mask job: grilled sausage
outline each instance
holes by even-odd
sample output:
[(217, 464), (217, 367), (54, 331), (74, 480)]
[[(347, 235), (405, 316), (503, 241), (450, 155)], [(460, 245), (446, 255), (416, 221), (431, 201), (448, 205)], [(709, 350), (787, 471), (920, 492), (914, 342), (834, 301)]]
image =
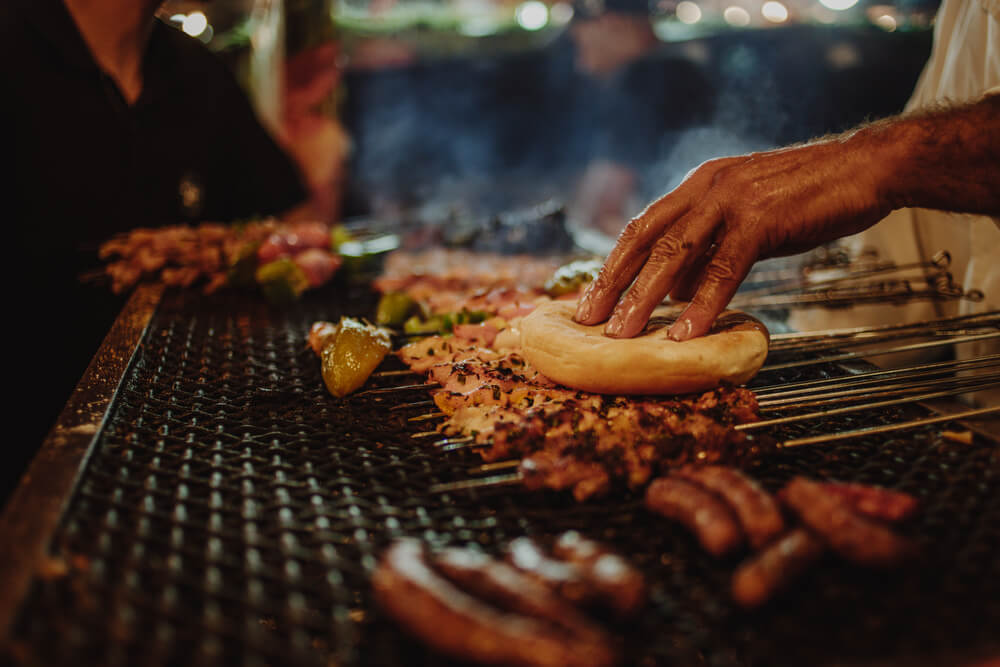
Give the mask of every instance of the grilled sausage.
[(827, 542), (832, 549), (850, 561), (866, 566), (884, 566), (897, 563), (913, 550), (909, 541), (895, 534), (883, 525), (857, 514), (847, 502), (827, 491), (821, 483), (797, 476), (783, 489), (782, 498), (810, 529)]
[(737, 516), (751, 546), (756, 549), (760, 549), (784, 531), (784, 521), (778, 505), (774, 498), (755, 481), (735, 468), (710, 465), (712, 466), (686, 466), (675, 471), (673, 475), (697, 484), (723, 498)]
[(830, 481), (821, 483), (825, 491), (838, 496), (844, 500), (857, 512), (876, 519), (892, 522), (904, 520), (912, 516), (916, 511), (919, 505), (917, 498), (909, 494), (880, 487), (855, 483)]
[(612, 609), (620, 617), (632, 616), (644, 605), (646, 597), (646, 585), (644, 576), (623, 558), (596, 542), (585, 538), (575, 531), (568, 531), (560, 536), (556, 541), (553, 548), (554, 555), (577, 566), (595, 598)]
[(730, 509), (714, 495), (693, 484), (675, 477), (663, 477), (653, 481), (647, 489), (645, 500), (646, 507), (655, 512), (683, 524), (696, 535), (705, 550), (717, 557), (731, 552), (740, 546), (743, 541), (743, 533), (736, 519)]
[[(557, 625), (544, 618), (502, 610), (470, 595), (433, 570), (420, 543), (414, 540), (399, 540), (389, 547), (381, 559), (372, 579), (375, 600), (383, 610), (410, 632), (441, 652), (457, 658), (485, 663), (544, 667), (570, 665), (581, 667), (604, 667), (615, 663), (615, 654), (608, 638), (597, 627), (580, 625), (574, 620)], [(538, 594), (528, 578), (508, 579), (501, 576), (492, 580), (498, 591), (508, 591), (510, 585), (527, 586), (528, 595)], [(514, 599), (514, 605), (524, 609), (554, 610), (547, 600), (531, 602), (524, 596)], [(445, 560), (453, 565), (453, 575), (462, 563)], [(487, 559), (489, 566), (497, 562)]]
[(736, 570), (732, 578), (732, 595), (736, 602), (745, 607), (756, 607), (769, 599), (821, 556), (825, 548), (824, 542), (803, 528), (795, 528), (746, 561)]

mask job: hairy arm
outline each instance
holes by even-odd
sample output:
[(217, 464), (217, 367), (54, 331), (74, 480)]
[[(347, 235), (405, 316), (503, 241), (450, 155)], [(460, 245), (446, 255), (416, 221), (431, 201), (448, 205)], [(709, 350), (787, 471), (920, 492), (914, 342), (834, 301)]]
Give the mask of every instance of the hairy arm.
[(655, 306), (668, 296), (691, 302), (668, 333), (676, 341), (705, 334), (758, 259), (799, 253), (870, 227), (896, 208), (909, 206), (1000, 216), (1000, 94), (970, 104), (915, 113), (878, 121), (845, 133), (784, 149), (708, 161), (696, 169), (675, 190), (658, 199), (627, 225), (597, 278), (580, 302), (575, 320), (588, 325), (607, 320), (604, 332), (613, 337), (632, 337), (642, 330)]

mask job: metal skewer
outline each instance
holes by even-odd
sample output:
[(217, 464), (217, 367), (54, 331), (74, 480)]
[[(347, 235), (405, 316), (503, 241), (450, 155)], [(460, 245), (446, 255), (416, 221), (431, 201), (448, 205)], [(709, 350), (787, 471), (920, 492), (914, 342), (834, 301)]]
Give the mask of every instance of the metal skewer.
[(869, 400), (883, 397), (913, 393), (937, 386), (950, 386), (954, 388), (960, 388), (965, 385), (988, 381), (1000, 380), (1000, 373), (995, 372), (987, 375), (927, 379), (905, 383), (896, 383), (872, 387), (861, 387), (828, 392), (802, 397), (792, 397), (758, 402), (758, 407), (763, 411), (779, 411), (826, 405), (833, 405), (861, 400)]
[(934, 330), (948, 330), (951, 326), (960, 327), (969, 324), (1000, 320), (1000, 311), (996, 310), (987, 312), (955, 317), (900, 324), (870, 326), (823, 330), (819, 331), (771, 334), (771, 349), (783, 349), (787, 347), (796, 347), (804, 342), (827, 341), (834, 339), (848, 338), (865, 334), (909, 330), (921, 331)]
[(814, 412), (735, 425), (734, 429), (739, 431), (754, 430), (767, 427), (819, 418), (900, 405), (960, 394), (1000, 385), (1000, 381), (989, 381), (985, 382), (972, 383), (959, 389), (955, 389), (932, 392), (896, 399), (832, 409), (820, 412)]
[(757, 397), (767, 399), (797, 395), (830, 389), (877, 384), (882, 381), (880, 378), (895, 380), (911, 377), (929, 376), (975, 369), (985, 366), (993, 366), (1000, 362), (1000, 353), (968, 360), (935, 362), (908, 367), (865, 372), (851, 375), (803, 381), (792, 383), (771, 385), (751, 389)]
[(878, 350), (854, 352), (850, 352), (813, 359), (767, 365), (762, 368), (760, 372), (765, 372), (812, 365), (885, 355), (899, 352), (910, 351), (983, 340), (1000, 338), (1000, 331), (992, 333), (958, 337), (904, 345), (895, 346)]

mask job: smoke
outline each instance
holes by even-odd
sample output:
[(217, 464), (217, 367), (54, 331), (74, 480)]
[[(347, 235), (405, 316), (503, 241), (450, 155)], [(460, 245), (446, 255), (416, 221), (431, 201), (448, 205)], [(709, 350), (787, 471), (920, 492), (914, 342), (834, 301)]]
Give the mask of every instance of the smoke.
[[(692, 168), (711, 158), (762, 150), (840, 129), (853, 120), (838, 113), (843, 101), (829, 95), (833, 74), (826, 57), (828, 49), (846, 39), (873, 39), (860, 34), (853, 37), (802, 29), (731, 33), (693, 42), (666, 45), (604, 78), (592, 77), (576, 69), (573, 42), (566, 35), (533, 52), (434, 61), (391, 70), (355, 72), (348, 75), (345, 120), (355, 144), (347, 212), (389, 218), (443, 219), (449, 215), (483, 217), (556, 197), (569, 203), (578, 198), (589, 165), (619, 164), (635, 175), (621, 209), (622, 221), (677, 185)], [(899, 42), (875, 48), (875, 57), (898, 58)], [(914, 80), (923, 56), (921, 39), (911, 74)]]

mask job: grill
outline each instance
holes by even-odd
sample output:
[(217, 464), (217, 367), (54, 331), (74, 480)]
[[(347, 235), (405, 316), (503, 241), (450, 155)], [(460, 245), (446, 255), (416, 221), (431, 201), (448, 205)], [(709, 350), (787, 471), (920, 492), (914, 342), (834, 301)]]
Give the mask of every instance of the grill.
[[(870, 572), (829, 559), (802, 577), (794, 589), (756, 612), (739, 611), (728, 598), (729, 577), (738, 560), (711, 560), (686, 531), (646, 512), (632, 494), (576, 505), (567, 494), (529, 493), (510, 487), (432, 494), (433, 486), (462, 479), (479, 459), (465, 450), (444, 454), (410, 436), (428, 426), (406, 421), (413, 413), (389, 408), (427, 397), (421, 389), (334, 401), (323, 387), (317, 360), (303, 343), (313, 320), (372, 313), (376, 299), (365, 287), (337, 284), (288, 309), (273, 309), (251, 295), (137, 294), (132, 309), (154, 308), (136, 350), (109, 356), (123, 371), (105, 420), (97, 430), (78, 429), (70, 440), (90, 445), (79, 474), (62, 471), (60, 492), (38, 493), (37, 516), (24, 502), (0, 529), (13, 554), (22, 540), (48, 545), (48, 556), (32, 571), (23, 559), (6, 568), (9, 625), (7, 660), (27, 664), (167, 665), (210, 664), (259, 665), (447, 664), (399, 631), (373, 607), (367, 582), (380, 551), (394, 538), (410, 534), (439, 545), (476, 543), (490, 553), (520, 534), (545, 540), (569, 528), (610, 543), (644, 571), (651, 583), (651, 603), (639, 620), (621, 628), (627, 664), (734, 665), (955, 665), (1000, 651), (1000, 455), (994, 442), (977, 434), (972, 444), (953, 443), (939, 435), (948, 424), (777, 452), (753, 463), (749, 472), (773, 492), (796, 473), (883, 485), (916, 494), (923, 504), (917, 519), (904, 529), (923, 544), (921, 560), (889, 573)], [(925, 416), (925, 407), (903, 406), (776, 427), (770, 434), (782, 440)], [(845, 375), (845, 367), (830, 363), (776, 371), (766, 383)]]

